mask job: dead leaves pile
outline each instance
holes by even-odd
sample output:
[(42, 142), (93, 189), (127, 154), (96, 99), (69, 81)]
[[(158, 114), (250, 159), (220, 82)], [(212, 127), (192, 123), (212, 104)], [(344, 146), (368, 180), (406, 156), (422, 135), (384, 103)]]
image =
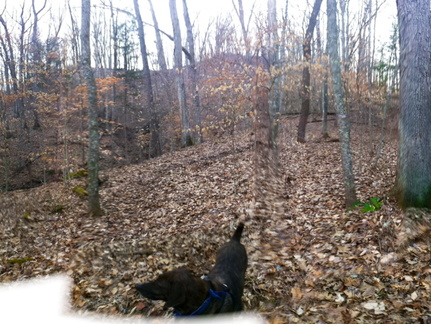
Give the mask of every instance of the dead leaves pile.
[[(68, 184), (52, 183), (39, 188), (0, 195), (0, 281), (4, 282), (60, 272), (69, 274), (74, 280), (72, 295), (74, 305), (78, 310), (130, 316), (167, 315), (160, 305), (140, 298), (132, 287), (136, 283), (151, 279), (165, 271), (184, 264), (199, 276), (206, 274), (214, 262), (215, 250), (229, 238), (239, 219), (249, 209), (252, 196), (250, 186), (252, 151), (251, 136), (243, 134), (224, 142), (204, 144), (168, 154), (142, 164), (104, 171), (101, 196), (106, 215), (99, 218), (88, 218), (85, 213), (86, 201), (71, 190), (75, 185), (85, 185), (85, 179), (73, 179)], [(319, 130), (315, 122), (309, 125), (309, 143), (302, 145), (295, 142), (296, 121), (285, 121), (280, 136), (280, 176), (283, 180), (286, 199), (283, 208), (286, 213), (284, 224), (268, 224), (281, 228), (283, 233), (280, 250), (273, 254), (260, 254), (266, 241), (252, 225), (245, 228), (244, 241), (250, 256), (244, 299), (246, 308), (265, 314), (270, 323), (401, 323), (431, 320), (431, 274), (429, 241), (421, 240), (413, 241), (389, 263), (385, 258), (396, 250), (397, 239), (403, 232), (403, 214), (388, 195), (394, 180), (396, 157), (396, 143), (387, 144), (376, 167), (371, 167), (374, 156), (360, 145), (359, 131), (355, 132), (353, 148), (356, 172), (358, 195), (362, 203), (375, 196), (383, 200), (382, 210), (362, 214), (360, 208), (348, 211), (343, 208), (343, 188), (339, 155), (339, 143), (331, 141), (318, 142)]]

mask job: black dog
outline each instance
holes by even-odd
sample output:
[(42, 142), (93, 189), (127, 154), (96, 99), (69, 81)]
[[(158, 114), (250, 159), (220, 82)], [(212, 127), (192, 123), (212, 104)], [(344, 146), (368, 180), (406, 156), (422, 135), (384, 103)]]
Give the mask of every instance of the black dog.
[(222, 246), (217, 253), (216, 262), (214, 267), (205, 279), (199, 279), (194, 277), (188, 269), (184, 268), (179, 268), (160, 275), (156, 280), (135, 286), (142, 296), (154, 300), (161, 300), (165, 301), (165, 307), (173, 307), (177, 316), (186, 315), (195, 315), (212, 314), (241, 311), (243, 307), (241, 298), (243, 293), (245, 272), (247, 265), (247, 256), (245, 248), (240, 242), (244, 224), (240, 223), (230, 241)]

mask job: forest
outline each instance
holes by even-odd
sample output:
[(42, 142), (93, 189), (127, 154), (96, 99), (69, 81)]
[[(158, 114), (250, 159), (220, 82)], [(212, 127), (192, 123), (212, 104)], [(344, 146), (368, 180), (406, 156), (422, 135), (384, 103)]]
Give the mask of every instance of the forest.
[(431, 0), (316, 0), (303, 2), (288, 0), (222, 0), (219, 14), (192, 0), (130, 0), (6, 1), (0, 12), (0, 284), (57, 274), (66, 274), (73, 280), (70, 297), (74, 311), (140, 319), (150, 316), (172, 317), (172, 309), (139, 296), (134, 286), (183, 265), (199, 277), (208, 273), (215, 261), (216, 250), (228, 239), (240, 221), (245, 223), (242, 241), (249, 255), (243, 299), (245, 311), (258, 314), (268, 323), (427, 323), (431, 321), (431, 188), (431, 70)]

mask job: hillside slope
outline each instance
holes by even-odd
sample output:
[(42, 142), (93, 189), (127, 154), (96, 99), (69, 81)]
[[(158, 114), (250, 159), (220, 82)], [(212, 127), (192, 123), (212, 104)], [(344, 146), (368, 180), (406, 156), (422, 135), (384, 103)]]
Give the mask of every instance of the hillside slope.
[[(72, 189), (86, 186), (84, 178), (73, 179), (67, 184), (53, 183), (37, 188), (0, 195), (1, 216), (0, 249), (0, 281), (4, 282), (60, 272), (70, 274), (75, 284), (72, 293), (74, 306), (79, 310), (136, 316), (165, 314), (160, 303), (152, 303), (139, 297), (133, 288), (133, 284), (151, 279), (164, 271), (184, 265), (198, 275), (206, 274), (212, 265), (217, 248), (229, 238), (238, 221), (249, 209), (252, 196), (250, 187), (253, 140), (249, 134), (242, 134), (232, 138), (192, 147), (135, 165), (102, 172), (101, 199), (106, 215), (96, 219), (85, 216), (86, 201)], [(259, 233), (246, 225), (243, 241), (250, 256), (244, 300), (246, 309), (263, 313), (274, 323), (292, 322), (301, 323), (402, 323), (428, 320), (431, 315), (431, 274), (429, 246), (422, 242), (409, 246), (400, 261), (382, 264), (381, 259), (394, 250), (395, 241), (401, 230), (402, 213), (388, 195), (394, 180), (396, 157), (396, 142), (386, 145), (382, 156), (375, 168), (367, 147), (361, 147), (362, 140), (355, 134), (353, 147), (359, 199), (364, 202), (373, 197), (381, 199), (382, 209), (372, 212), (362, 212), (360, 207), (350, 211), (344, 211), (339, 144), (334, 141), (319, 141), (319, 123), (309, 124), (309, 142), (304, 145), (296, 143), (296, 120), (287, 120), (283, 122), (280, 138), (280, 173), (284, 186), (284, 207), (287, 225), (283, 264), (273, 260), (263, 263), (255, 256), (261, 247), (256, 244)]]

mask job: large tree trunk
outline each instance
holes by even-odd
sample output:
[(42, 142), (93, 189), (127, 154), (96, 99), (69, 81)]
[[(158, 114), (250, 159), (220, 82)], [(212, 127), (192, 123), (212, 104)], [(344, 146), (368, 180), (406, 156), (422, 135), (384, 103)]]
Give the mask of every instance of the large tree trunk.
[(341, 154), (343, 173), (345, 192), (345, 203), (346, 207), (350, 207), (357, 202), (352, 162), (352, 155), (350, 147), (350, 125), (346, 110), (344, 98), (344, 90), (342, 85), (340, 60), (338, 52), (338, 35), (336, 13), (337, 11), (336, 0), (327, 0), (328, 23), (327, 31), (328, 47), (328, 51), (331, 67), (333, 91), (335, 99), (335, 106), (337, 114), (337, 119), (339, 127), (340, 140), (341, 144)]
[(147, 54), (146, 44), (145, 40), (144, 27), (139, 7), (138, 0), (134, 0), (134, 4), (135, 12), (138, 23), (138, 30), (140, 45), (142, 59), (143, 65), (144, 87), (143, 85), (146, 98), (146, 105), (148, 105), (150, 116), (150, 129), (151, 133), (150, 150), (149, 157), (155, 157), (161, 155), (162, 151), (161, 149), (159, 120), (157, 112), (155, 108), (152, 85), (152, 81), (150, 71)]
[(400, 47), (400, 97), (401, 107), (399, 123), (399, 150), (396, 182), (395, 187), (399, 203), (403, 208), (412, 207), (424, 207), (431, 208), (431, 108), (431, 51), (430, 0), (397, 0)]
[(81, 37), (81, 46), (82, 50), (81, 57), (81, 66), (87, 87), (88, 111), (89, 140), (88, 157), (87, 163), (88, 165), (88, 210), (90, 215), (95, 216), (101, 216), (103, 212), (100, 206), (99, 195), (98, 173), (99, 171), (99, 152), (98, 113), (97, 90), (93, 71), (90, 64), (91, 60), (90, 43), (90, 13), (91, 7), (90, 0), (82, 0), (82, 14)]
[(182, 130), (181, 139), (181, 144), (183, 147), (187, 146), (192, 145), (193, 141), (192, 141), (189, 123), (189, 117), (188, 110), (186, 102), (186, 95), (184, 78), (182, 60), (182, 53), (181, 34), (177, 10), (176, 5), (176, 0), (169, 0), (170, 10), (174, 36), (174, 65), (176, 73), (177, 81), (178, 98), (179, 102), (180, 116)]
[(319, 12), (322, 0), (315, 0), (312, 13), (310, 17), (309, 24), (307, 28), (303, 45), (303, 64), (302, 89), (302, 101), (300, 117), (298, 128), (297, 140), (301, 143), (305, 142), (307, 120), (309, 115), (310, 107), (310, 77), (309, 66), (311, 59), (311, 42), (313, 34), (314, 29), (317, 22), (317, 16)]

